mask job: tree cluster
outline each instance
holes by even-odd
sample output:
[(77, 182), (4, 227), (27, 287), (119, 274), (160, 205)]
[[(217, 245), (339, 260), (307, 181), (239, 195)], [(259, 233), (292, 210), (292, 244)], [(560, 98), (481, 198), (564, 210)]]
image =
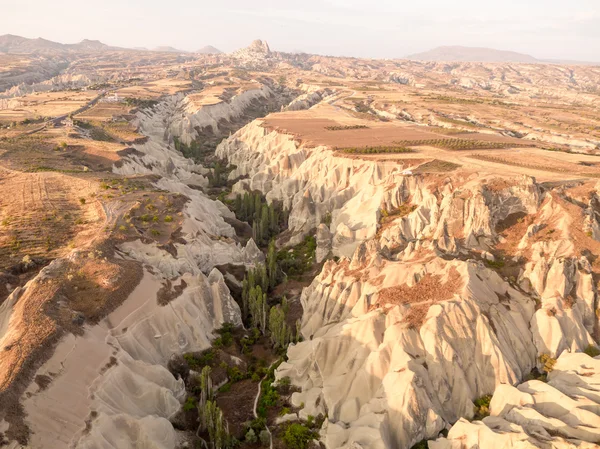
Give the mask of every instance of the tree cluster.
[(223, 187), (227, 186), (228, 171), (224, 165), (218, 161), (214, 165), (212, 172), (208, 175), (209, 183), (210, 187)]
[(280, 233), (283, 226), (287, 218), (285, 213), (278, 204), (268, 204), (260, 192), (250, 193), (246, 192), (243, 196), (239, 194), (236, 197), (234, 203), (234, 210), (238, 219), (247, 222), (252, 226), (253, 238), (258, 246), (263, 246), (273, 237)]
[(368, 129), (368, 126), (364, 125), (344, 125), (346, 126), (338, 125), (334, 126), (326, 126), (325, 129), (328, 130), (332, 131), (347, 130), (364, 129)]
[(339, 151), (350, 154), (370, 154), (393, 153), (414, 153), (415, 151), (409, 148), (402, 146), (373, 146), (369, 147), (359, 147), (343, 148)]
[(230, 435), (227, 423), (223, 416), (222, 410), (218, 406), (214, 398), (212, 382), (210, 375), (212, 370), (209, 366), (205, 366), (202, 370), (200, 376), (200, 399), (198, 403), (199, 426), (198, 433), (202, 432), (208, 435), (208, 444), (211, 449), (232, 449), (235, 445), (235, 439)]
[[(250, 316), (253, 310), (257, 310), (256, 304), (251, 305), (251, 300), (256, 301), (262, 299), (262, 295), (268, 291), (269, 287), (269, 279), (266, 267), (265, 265), (260, 265), (255, 268), (249, 269), (242, 283), (242, 316), (245, 321)], [(259, 299), (259, 292), (260, 292), (260, 297)]]
[(274, 348), (286, 348), (294, 339), (293, 332), (286, 322), (286, 317), (288, 310), (287, 300), (284, 296), (280, 305), (273, 306), (270, 310), (269, 319), (269, 329), (271, 341)]
[[(248, 271), (242, 283), (242, 313), (244, 320), (250, 321), (252, 327), (256, 328), (265, 336), (269, 330), (271, 340), (275, 348), (286, 348), (288, 344), (294, 340), (294, 333), (286, 321), (289, 307), (285, 296), (280, 305), (275, 305), (269, 308), (267, 292), (276, 287), (279, 281), (281, 272), (278, 265), (278, 254), (274, 241), (271, 241), (268, 248), (266, 264), (258, 266)], [(300, 335), (298, 323), (295, 334), (297, 339)]]
[(430, 146), (443, 149), (454, 150), (468, 150), (491, 149), (502, 149), (506, 148), (524, 146), (523, 144), (518, 144), (502, 142), (495, 142), (471, 139), (453, 138), (442, 138), (438, 139), (432, 139), (408, 140), (395, 141), (394, 144), (415, 146)]
[(183, 142), (177, 137), (175, 135), (174, 140), (174, 146), (176, 150), (180, 152), (185, 157), (193, 160), (198, 162), (204, 158), (207, 154), (200, 142), (196, 140), (192, 140), (190, 144), (188, 145)]

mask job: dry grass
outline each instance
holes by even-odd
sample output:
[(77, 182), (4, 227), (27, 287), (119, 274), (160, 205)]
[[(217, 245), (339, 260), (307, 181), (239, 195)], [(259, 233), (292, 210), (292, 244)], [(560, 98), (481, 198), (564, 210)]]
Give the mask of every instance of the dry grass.
[[(66, 174), (50, 172), (32, 173), (4, 172), (0, 180), (0, 270), (16, 265), (26, 256), (43, 259), (56, 257), (63, 254), (68, 244), (73, 241), (73, 237), (86, 230), (99, 229), (103, 224), (105, 216), (100, 205), (93, 197), (98, 188), (97, 183), (86, 177), (81, 178)], [(81, 198), (85, 198), (85, 203), (81, 203)]]
[(14, 99), (11, 103), (16, 105), (8, 109), (0, 110), (0, 120), (7, 121), (30, 119), (34, 119), (38, 117), (54, 117), (68, 114), (78, 109), (97, 96), (97, 91), (74, 92), (66, 91), (57, 92), (35, 93)]
[[(115, 238), (121, 240), (132, 240), (140, 238), (144, 241), (153, 241), (166, 250), (175, 254), (174, 243), (181, 241), (179, 235), (183, 221), (182, 209), (188, 200), (184, 195), (155, 192), (151, 192), (140, 198), (134, 206), (121, 218), (117, 222), (115, 226)], [(108, 192), (121, 189), (119, 184), (103, 184)]]
[(412, 173), (443, 173), (450, 172), (456, 170), (462, 166), (452, 162), (436, 159), (432, 161), (427, 162), (414, 169)]
[(146, 99), (157, 99), (166, 95), (173, 95), (182, 91), (189, 90), (192, 86), (190, 82), (186, 80), (176, 79), (161, 79), (159, 80), (147, 82), (132, 86), (122, 88), (117, 91), (119, 96), (124, 97)]
[(72, 174), (77, 174), (89, 171), (110, 171), (112, 163), (119, 159), (117, 152), (123, 149), (123, 145), (113, 142), (96, 141), (82, 138), (79, 134), (69, 133), (64, 129), (59, 128), (33, 134), (0, 141), (0, 165), (13, 170), (32, 172), (53, 171)]
[(100, 102), (82, 113), (75, 116), (74, 118), (80, 120), (84, 120), (101, 122), (108, 121), (115, 116), (120, 116), (128, 114), (131, 109), (123, 103), (104, 103)]
[(416, 283), (412, 286), (402, 285), (382, 289), (379, 293), (376, 301), (373, 307), (380, 307), (384, 305), (410, 305), (404, 320), (409, 327), (417, 329), (421, 327), (431, 306), (439, 302), (451, 299), (458, 292), (462, 285), (461, 277), (457, 270), (453, 267), (450, 271), (447, 282), (442, 282), (442, 277), (438, 275), (426, 274)]

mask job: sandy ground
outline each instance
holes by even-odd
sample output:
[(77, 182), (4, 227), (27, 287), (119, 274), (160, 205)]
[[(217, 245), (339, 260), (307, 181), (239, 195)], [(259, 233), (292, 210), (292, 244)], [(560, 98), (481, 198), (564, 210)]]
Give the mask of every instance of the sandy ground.
[[(120, 334), (126, 331), (126, 327), (133, 322), (141, 321), (158, 306), (154, 294), (160, 287), (160, 283), (146, 272), (142, 280), (123, 305), (118, 308), (97, 326), (86, 326), (83, 336), (67, 335), (56, 348), (54, 354), (37, 372), (37, 376), (48, 376), (52, 381), (45, 390), (35, 383), (31, 384), (24, 396), (29, 397), (23, 402), (28, 421), (32, 426), (31, 443), (37, 447), (67, 447), (73, 436), (82, 430), (82, 418), (86, 417), (93, 398), (93, 386), (101, 383), (103, 378), (108, 372), (107, 366), (111, 365), (110, 358), (118, 355), (117, 350), (107, 343), (107, 337), (114, 332)], [(55, 411), (55, 416), (48, 416), (42, 411), (51, 409)], [(58, 436), (60, 440), (53, 440)]]

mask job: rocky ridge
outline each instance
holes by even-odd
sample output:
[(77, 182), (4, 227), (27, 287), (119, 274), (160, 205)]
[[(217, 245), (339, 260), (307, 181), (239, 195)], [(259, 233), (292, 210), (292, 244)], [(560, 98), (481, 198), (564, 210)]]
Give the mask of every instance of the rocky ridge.
[[(114, 170), (127, 175), (153, 175), (154, 187), (170, 194), (183, 196), (187, 199), (181, 214), (183, 219), (179, 240), (169, 249), (141, 240), (127, 241), (118, 246), (118, 258), (131, 261), (144, 269), (139, 283), (122, 304), (97, 323), (85, 323), (81, 334), (68, 334), (60, 339), (49, 358), (35, 369), (33, 377), (50, 381), (32, 382), (23, 393), (22, 404), (30, 434), (28, 447), (68, 447), (99, 448), (130, 447), (172, 449), (181, 442), (169, 419), (180, 410), (185, 393), (183, 381), (175, 379), (165, 367), (172, 355), (187, 352), (200, 351), (209, 347), (213, 331), (224, 323), (241, 324), (239, 306), (232, 298), (223, 276), (216, 266), (224, 264), (253, 265), (264, 257), (251, 239), (245, 247), (238, 244), (234, 229), (225, 221), (235, 216), (219, 201), (215, 201), (189, 185), (206, 186), (206, 169), (192, 162), (173, 149), (173, 135), (185, 140), (187, 130), (195, 131), (181, 123), (193, 123), (201, 128), (209, 128), (244, 115), (252, 99), (274, 94), (265, 86), (248, 96), (243, 94), (229, 102), (191, 111), (188, 102), (181, 96), (170, 97), (152, 109), (138, 112), (138, 126), (148, 139), (130, 149)], [(42, 298), (50, 305), (57, 299), (51, 295), (40, 296), (47, 283), (55, 283), (70, 264), (92, 257), (81, 247), (66, 259), (57, 259), (44, 269), (22, 289), (16, 289), (0, 308), (3, 347), (11, 347), (18, 339), (27, 338), (27, 328), (19, 327), (26, 310)], [(166, 286), (179, 286), (180, 290), (167, 306), (157, 303), (158, 292)], [(0, 420), (0, 433), (9, 430), (16, 423)], [(108, 284), (125, 280), (121, 278), (105, 280)], [(8, 447), (21, 447), (15, 440)], [(81, 372), (82, 359), (86, 368)]]
[[(598, 301), (593, 272), (596, 224), (595, 206), (596, 188), (548, 190), (531, 178), (499, 181), (483, 177), (467, 179), (403, 174), (399, 164), (341, 158), (325, 147), (304, 147), (291, 136), (267, 129), (258, 121), (245, 127), (219, 146), (216, 153), (238, 167), (230, 177), (249, 176), (234, 186), (234, 191), (261, 190), (272, 200), (281, 200), (290, 210), (291, 244), (316, 229), (322, 258), (329, 248), (342, 260), (328, 263), (302, 296), (304, 310), (302, 331), (306, 340), (288, 349), (288, 362), (279, 367), (278, 378), (289, 377), (302, 391), (294, 398), (300, 417), (328, 414), (321, 436), (327, 447), (409, 447), (424, 439), (433, 439), (459, 419), (473, 419), (474, 400), (509, 385), (518, 385), (535, 369), (541, 369), (540, 357), (566, 357), (596, 346), (598, 331)], [(571, 433), (535, 421), (556, 437), (556, 444), (575, 435), (590, 443), (599, 443), (594, 433)], [(397, 211), (412, 205), (383, 229), (379, 225), (382, 210)], [(534, 421), (518, 421), (528, 435), (533, 431)], [(448, 437), (460, 434), (461, 421)], [(331, 215), (331, 225), (322, 224), (326, 215)], [(543, 408), (538, 411), (550, 418), (552, 413)], [(580, 361), (589, 356), (579, 353)]]

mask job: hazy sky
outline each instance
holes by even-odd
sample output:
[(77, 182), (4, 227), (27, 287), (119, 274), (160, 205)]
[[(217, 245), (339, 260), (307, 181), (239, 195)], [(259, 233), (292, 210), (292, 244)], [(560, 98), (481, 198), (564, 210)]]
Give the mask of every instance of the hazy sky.
[(319, 54), (371, 57), (400, 57), (442, 45), (482, 46), (528, 53), (539, 58), (555, 58), (600, 61), (600, 0), (410, 0), (278, 0), (171, 0), (29, 0), (25, 1), (1, 0), (0, 34), (10, 33), (30, 37), (41, 37), (65, 43), (74, 43), (85, 38), (98, 39), (108, 44), (128, 47), (169, 45), (186, 50), (194, 50), (209, 44), (228, 52), (247, 45), (255, 38), (266, 39), (273, 49), (285, 51), (299, 50)]

